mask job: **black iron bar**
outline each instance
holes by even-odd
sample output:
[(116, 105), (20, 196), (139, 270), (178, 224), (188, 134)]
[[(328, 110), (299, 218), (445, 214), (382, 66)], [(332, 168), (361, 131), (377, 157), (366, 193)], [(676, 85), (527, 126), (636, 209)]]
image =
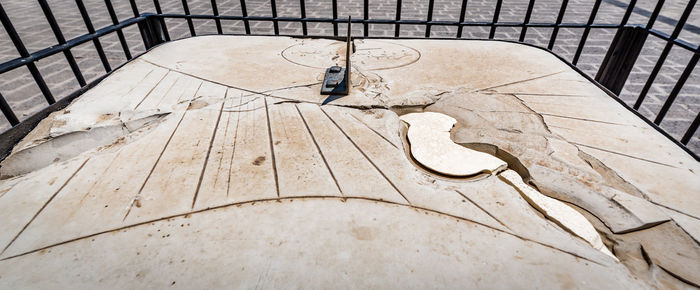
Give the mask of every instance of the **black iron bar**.
[[(161, 26), (162, 31), (166, 41), (170, 41), (171, 40), (169, 35), (167, 27), (164, 19), (162, 18), (158, 18)], [(153, 3), (157, 14), (163, 14), (162, 10), (160, 6), (159, 0), (153, 0)]]
[(665, 2), (665, 0), (658, 0), (657, 4), (655, 7), (655, 8), (646, 25), (646, 29), (648, 30), (652, 28), (655, 22), (658, 17), (663, 6)]
[(305, 0), (300, 0), (300, 5), (301, 15), (302, 21), (301, 19), (302, 29), (302, 33), (304, 36), (308, 35), (307, 26), (307, 24), (305, 20), (306, 16)]
[(138, 17), (140, 14), (136, 3), (135, 0), (129, 0), (130, 6), (132, 10), (133, 15), (134, 17)]
[[(673, 47), (673, 42), (669, 41), (664, 48), (649, 76), (635, 103), (633, 107), (636, 111), (640, 108), (650, 89), (666, 59), (668, 55)], [(698, 0), (690, 0), (681, 16), (678, 21), (669, 39), (676, 39), (683, 29), (683, 27), (685, 24), (697, 1)], [(652, 26), (653, 22), (650, 21)]]
[[(95, 33), (95, 30), (88, 13), (82, 0), (76, 0), (76, 4), (82, 17), (88, 31), (91, 34)], [(105, 54), (99, 38), (95, 38), (93, 41), (93, 45), (95, 46), (96, 50), (106, 72), (111, 71), (111, 67), (107, 58)]]
[(559, 31), (560, 27), (559, 25), (562, 23), (565, 12), (568, 4), (568, 0), (563, 0), (558, 14), (554, 28), (552, 32), (548, 46), (549, 51), (553, 50), (554, 45)]
[(338, 11), (337, 0), (332, 0), (332, 21), (331, 19), (333, 26), (333, 35), (334, 37), (338, 37), (338, 21), (337, 23), (338, 17)]
[[(187, 23), (189, 28), (190, 34), (192, 36), (196, 36), (196, 34), (192, 19), (193, 18), (186, 18)], [(187, 0), (182, 0), (183, 12), (184, 10), (185, 15), (190, 15), (190, 12)]]
[(527, 25), (530, 21), (531, 15), (534, 7), (535, 1), (536, 0), (530, 0), (527, 8), (523, 26), (520, 35), (519, 40), (520, 42), (524, 42), (527, 31)]
[[(21, 59), (28, 58), (30, 55), (6, 13), (1, 3), (0, 4), (0, 21), (21, 57)], [(22, 65), (26, 65), (37, 85), (40, 89), (43, 95), (49, 104), (55, 103), (55, 100), (50, 90), (46, 84), (38, 69), (33, 61), (23, 61), (15, 67), (18, 67)], [(2, 64), (1, 67), (6, 64)], [(1, 70), (0, 73), (4, 73)]]
[(270, 3), (272, 15), (273, 21), (272, 19), (274, 32), (275, 35), (279, 35), (279, 27), (277, 17), (277, 12), (276, 1), (274, 0), (270, 0)]
[[(212, 12), (214, 16), (218, 16), (219, 14), (218, 8), (216, 0), (211, 0), (212, 10)], [(217, 18), (216, 17), (215, 21), (217, 32), (219, 35), (223, 34), (222, 26), (221, 24), (221, 20)]]
[(636, 5), (637, 0), (631, 0), (625, 12), (621, 21), (621, 25), (626, 25)]
[[(462, 0), (462, 4), (460, 12), (459, 21), (459, 23), (463, 23), (465, 20), (466, 13), (467, 9), (468, 0)], [(457, 30), (457, 38), (461, 38), (462, 37), (463, 29), (463, 25), (459, 24)]]
[(402, 0), (397, 0), (396, 13), (395, 18), (396, 22), (395, 27), (395, 37), (399, 37), (400, 35), (400, 27), (401, 13)]
[[(151, 46), (151, 40), (154, 38), (152, 34), (151, 36), (151, 31), (147, 29), (146, 24), (142, 23), (139, 23), (139, 29), (142, 40), (146, 49), (149, 49)], [(136, 3), (135, 0), (129, 0), (130, 6), (132, 10), (133, 16), (135, 18), (140, 16), (140, 12), (139, 11)]]
[(426, 24), (426, 26), (425, 37), (428, 38), (430, 37), (431, 23), (430, 25), (431, 20), (432, 22), (434, 4), (434, 0), (429, 0), (427, 19), (428, 24)]
[[(25, 65), (32, 71), (36, 68), (33, 63), (42, 59), (84, 43), (91, 41), (96, 38), (103, 36), (128, 26), (133, 25), (146, 20), (146, 17), (141, 17), (139, 18), (132, 18), (124, 21), (118, 25), (106, 27), (98, 30), (93, 34), (87, 34), (67, 41), (65, 44), (52, 46), (30, 54), (26, 54), (26, 56), (17, 58), (0, 64), (0, 74), (1, 74)], [(24, 55), (22, 52), (20, 55)]]
[[(499, 18), (503, 0), (498, 0), (496, 4), (492, 22), (494, 24), (498, 23), (498, 20)], [(489, 34), (489, 39), (493, 39), (495, 35), (497, 25), (492, 25)]]
[(592, 25), (594, 21), (601, 4), (602, 0), (596, 0), (592, 9), (585, 29), (583, 33), (572, 62), (573, 66), (577, 64), (583, 50), (585, 46), (586, 41), (591, 29), (590, 25)]
[(1, 110), (5, 117), (11, 125), (12, 126), (19, 124), (19, 121), (8, 103), (7, 103), (5, 98), (0, 93), (0, 110)]
[[(60, 45), (67, 43), (50, 8), (46, 0), (38, 0), (41, 8), (44, 14), (47, 19), (56, 39)], [(75, 59), (70, 50), (64, 50), (63, 52), (66, 59), (76, 79), (81, 87), (86, 85), (86, 82)]]
[(364, 7), (363, 16), (364, 16), (363, 19), (364, 20), (363, 25), (363, 34), (366, 38), (369, 35), (368, 30), (369, 25), (367, 22), (368, 19), (369, 21), (369, 0), (364, 0), (363, 3), (363, 9)]
[[(132, 56), (124, 35), (121, 29), (118, 29), (116, 32), (124, 53), (127, 60), (131, 60)], [(113, 25), (119, 25), (120, 23), (116, 15), (115, 11), (111, 2), (111, 0), (104, 0), (106, 6), (109, 14), (112, 21)]]
[(692, 137), (694, 135), (698, 128), (700, 124), (700, 112), (698, 112), (698, 113), (688, 129), (681, 139), (680, 142), (685, 145), (687, 145)]
[(248, 19), (248, 15), (246, 5), (245, 0), (240, 0), (241, 7), (242, 19), (244, 23), (244, 26), (245, 32), (247, 35), (251, 34), (250, 27)]
[(700, 49), (692, 56), (689, 62), (669, 95), (663, 105), (659, 112), (654, 121), (655, 124), (659, 125), (664, 118), (670, 108), (683, 87), (688, 78), (691, 74), (696, 66), (700, 57)]

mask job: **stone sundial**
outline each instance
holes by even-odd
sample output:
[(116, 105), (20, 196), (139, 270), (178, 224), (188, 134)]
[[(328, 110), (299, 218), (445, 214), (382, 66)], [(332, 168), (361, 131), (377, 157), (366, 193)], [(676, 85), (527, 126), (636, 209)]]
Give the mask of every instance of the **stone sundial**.
[[(604, 91), (547, 51), (520, 44), (495, 41), (353, 39), (354, 54), (349, 56), (347, 41), (246, 36), (200, 36), (166, 43), (129, 62), (65, 108), (48, 116), (15, 147), (0, 166), (0, 288), (207, 288), (238, 287), (477, 288), (644, 288), (700, 285), (700, 165), (677, 146), (621, 106)], [(320, 91), (327, 68), (345, 64), (351, 57), (349, 94), (329, 101)]]

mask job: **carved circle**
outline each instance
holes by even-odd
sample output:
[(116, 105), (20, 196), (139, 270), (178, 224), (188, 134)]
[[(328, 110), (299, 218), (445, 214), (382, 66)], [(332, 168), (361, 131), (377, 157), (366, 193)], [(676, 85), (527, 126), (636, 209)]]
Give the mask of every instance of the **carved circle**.
[[(364, 70), (383, 70), (401, 67), (409, 65), (420, 59), (420, 53), (415, 49), (404, 45), (388, 42), (374, 40), (369, 43), (359, 39), (356, 43), (357, 48), (351, 59), (353, 66), (357, 66)], [(318, 41), (314, 42), (303, 42), (290, 46), (282, 51), (282, 57), (289, 62), (299, 65), (313, 68), (324, 69), (334, 65), (343, 65), (345, 61), (345, 43), (336, 41), (329, 41), (325, 42)], [(374, 43), (381, 44), (381, 47), (373, 45)]]

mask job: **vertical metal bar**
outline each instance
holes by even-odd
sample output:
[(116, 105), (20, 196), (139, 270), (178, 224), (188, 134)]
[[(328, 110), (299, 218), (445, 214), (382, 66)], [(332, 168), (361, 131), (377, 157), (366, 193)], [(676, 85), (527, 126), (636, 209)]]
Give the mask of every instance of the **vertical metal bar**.
[(245, 0), (240, 0), (242, 16), (246, 18), (246, 19), (243, 20), (246, 34), (250, 34), (250, 27), (249, 22), (247, 18), (248, 16)]
[(688, 78), (691, 74), (700, 59), (700, 47), (695, 53), (684, 70), (681, 76), (675, 85), (670, 94), (664, 103), (654, 121), (655, 124), (659, 125), (665, 116), (683, 87)]
[(425, 38), (429, 38), (430, 36), (431, 25), (430, 22), (432, 21), (434, 5), (434, 0), (429, 0), (428, 12), (427, 17), (427, 22), (426, 27)]
[(527, 9), (523, 25), (519, 39), (519, 42), (524, 42), (527, 30), (527, 24), (529, 24), (534, 6), (535, 2), (535, 0), (530, 0)]
[(550, 40), (548, 45), (548, 49), (551, 51), (553, 48), (558, 34), (559, 28), (563, 20), (564, 15), (568, 4), (568, 0), (563, 0), (558, 14), (555, 26), (552, 32)]
[(626, 25), (636, 5), (637, 0), (631, 0), (621, 21), (621, 25), (623, 26)]
[(495, 9), (493, 18), (489, 35), (489, 39), (493, 39), (495, 35), (496, 27), (496, 22), (497, 24), (499, 18), (500, 12), (502, 5), (502, 0), (498, 0), (496, 4), (496, 8)]
[[(4, 9), (0, 1), (0, 21), (5, 29), (7, 33), (14, 45), (20, 56), (24, 58), (29, 57), (29, 53), (24, 45)], [(55, 103), (55, 99), (36, 66), (33, 62), (26, 63), (26, 65), (31, 74), (41, 91), (48, 103), (51, 104)]]
[(4, 97), (0, 93), (0, 109), (10, 124), (13, 126), (17, 125), (19, 122), (18, 118), (16, 116), (9, 105), (6, 101)]
[(363, 32), (365, 37), (368, 37), (368, 25), (367, 21), (369, 18), (369, 0), (364, 0), (364, 11), (363, 16), (364, 21), (363, 26)]
[[(163, 35), (164, 33), (165, 39), (166, 41), (170, 41), (170, 37), (168, 32), (166, 24), (164, 19), (159, 17), (158, 19), (162, 29)], [(157, 14), (163, 14), (161, 9), (160, 4), (158, 0), (153, 0), (153, 3)]]
[[(81, 15), (88, 31), (91, 34), (95, 33), (95, 30), (88, 13), (82, 0), (75, 0)], [(93, 41), (93, 45), (95, 46), (96, 50), (106, 72), (111, 71), (111, 67), (107, 58), (105, 54), (99, 38), (95, 38)]]
[[(131, 60), (132, 58), (129, 48), (122, 30), (118, 29), (116, 32), (123, 50), (125, 54), (125, 56), (127, 60)], [(108, 10), (108, 12), (112, 21), (113, 25), (118, 25), (119, 21), (114, 10), (111, 0), (104, 0), (106, 6)]]
[[(59, 44), (64, 44), (66, 43), (65, 39), (51, 10), (46, 0), (38, 0), (41, 8)], [(76, 79), (81, 87), (86, 85), (85, 80), (69, 48), (63, 51), (63, 52)]]
[[(647, 80), (638, 98), (633, 107), (635, 109), (639, 109), (641, 105), (646, 97), (650, 88), (664, 63), (673, 46), (673, 40), (675, 40), (681, 32), (685, 24), (697, 1), (698, 0), (690, 0), (683, 13), (679, 19), (670, 37), (670, 40), (668, 41)], [(653, 22), (650, 24), (653, 25)]]
[(700, 111), (698, 114), (682, 138), (681, 138), (680, 142), (683, 144), (687, 145), (692, 137), (694, 135), (698, 128), (700, 124)]
[(459, 22), (457, 33), (457, 38), (461, 38), (462, 37), (463, 29), (463, 25), (460, 23), (462, 23), (466, 20), (465, 19), (467, 8), (467, 4), (468, 0), (462, 0), (462, 4), (460, 13)]
[(573, 65), (576, 65), (579, 59), (586, 42), (591, 29), (591, 25), (592, 25), (594, 21), (601, 4), (602, 0), (596, 0), (583, 33), (572, 62)]
[[(401, 18), (401, 12), (402, 0), (397, 0), (396, 15), (396, 21), (398, 22)], [(395, 25), (395, 37), (399, 37), (400, 33), (400, 25), (401, 24), (397, 23)]]
[(649, 19), (647, 24), (645, 27), (647, 30), (652, 28), (665, 2), (665, 0), (658, 0), (657, 4)]
[(277, 14), (276, 1), (274, 0), (270, 0), (272, 16), (273, 18), (273, 23), (274, 33), (275, 35), (279, 35), (279, 28), (277, 19)]
[(307, 30), (307, 24), (305, 20), (306, 16), (306, 13), (305, 0), (300, 0), (300, 6), (301, 14), (302, 22), (301, 20), (302, 26), (302, 32), (305, 37), (308, 33)]
[(136, 3), (135, 0), (129, 0), (130, 4), (130, 7), (132, 8), (132, 12), (134, 16), (134, 17), (138, 17), (140, 14)]
[[(196, 34), (192, 19), (188, 17), (186, 19), (190, 32), (191, 36), (196, 36)], [(190, 15), (190, 11), (188, 5), (187, 0), (181, 0), (182, 4), (185, 15), (189, 16)]]
[(332, 0), (332, 7), (333, 27), (333, 34), (336, 38), (338, 35), (338, 23), (337, 25), (338, 13), (337, 0)]
[[(212, 10), (214, 16), (219, 16), (218, 6), (217, 5), (216, 0), (211, 0)], [(217, 18), (216, 17), (215, 22), (218, 34), (223, 34), (221, 23), (221, 20)]]

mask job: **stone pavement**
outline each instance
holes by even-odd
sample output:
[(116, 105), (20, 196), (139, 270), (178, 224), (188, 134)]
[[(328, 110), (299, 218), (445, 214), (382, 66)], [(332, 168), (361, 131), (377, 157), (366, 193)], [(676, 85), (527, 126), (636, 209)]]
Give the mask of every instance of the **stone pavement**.
[[(14, 0), (2, 0), (2, 4), (30, 52), (56, 44), (56, 40), (36, 1)], [(0, 90), (21, 120), (47, 105), (26, 68), (20, 68), (1, 75)], [(679, 139), (700, 110), (700, 68), (696, 68), (660, 126)], [(693, 54), (683, 49), (673, 48), (639, 112), (652, 119), (657, 113)], [(652, 70), (665, 43), (650, 36), (620, 97), (629, 104), (633, 104)], [(36, 63), (56, 98), (66, 95), (79, 87), (63, 55), (57, 54)], [(577, 66), (590, 75), (595, 74), (614, 35), (613, 30), (595, 29), (590, 35)], [(70, 39), (88, 33), (74, 1), (64, 0), (48, 0), (66, 39)], [(104, 70), (92, 43), (88, 42), (72, 50), (86, 79), (91, 80), (103, 74)], [(668, 0), (654, 28), (670, 34), (688, 1), (684, 0)], [(582, 29), (560, 29), (554, 52), (569, 60), (573, 59)], [(604, 0), (595, 19), (595, 23), (618, 23), (624, 12), (628, 1)], [(488, 21), (492, 19), (496, 0), (470, 0), (468, 4), (466, 21)], [(555, 22), (561, 0), (537, 0), (530, 22)], [(587, 21), (593, 4), (591, 0), (570, 0), (563, 22), (582, 23)], [(433, 20), (458, 20), (460, 11), (461, 0), (435, 0)], [(528, 0), (505, 0), (499, 21), (506, 22), (523, 21)], [(112, 67), (116, 67), (126, 60), (116, 34), (112, 33), (100, 39)], [(100, 28), (112, 24), (103, 0), (84, 0), (95, 28)], [(371, 0), (369, 10), (371, 19), (395, 19), (396, 0)], [(425, 19), (429, 0), (403, 0), (401, 19)], [(679, 38), (694, 44), (700, 43), (700, 10), (697, 5)], [(314, 1), (306, 0), (306, 17), (331, 17), (331, 0)], [(645, 24), (657, 1), (640, 0), (630, 20), (631, 24)], [(362, 19), (362, 0), (338, 0), (339, 16), (351, 15)], [(531, 27), (527, 33), (526, 42), (541, 46), (547, 46), (552, 29)], [(0, 28), (0, 63), (19, 57), (4, 30)], [(123, 30), (133, 55), (145, 51), (136, 25)], [(270, 0), (248, 0), (246, 4), (249, 15), (271, 16)], [(295, 0), (277, 0), (278, 16), (300, 16), (300, 2)], [(190, 32), (185, 20), (169, 19), (167, 23), (172, 39), (188, 37)], [(218, 0), (219, 12), (223, 15), (240, 15), (240, 0)], [(128, 0), (113, 0), (113, 4), (120, 21), (133, 16)], [(204, 0), (190, 0), (189, 5), (192, 14), (211, 14), (211, 2)], [(194, 20), (197, 35), (217, 33), (214, 21)], [(309, 35), (329, 35), (334, 33), (330, 24), (308, 23)], [(393, 36), (394, 25), (377, 25), (369, 26), (369, 36)], [(175, 0), (161, 0), (161, 7), (165, 13), (183, 13), (182, 2)], [(463, 38), (488, 38), (488, 28), (481, 27), (464, 28)], [(433, 26), (430, 34), (434, 37), (456, 37), (456, 27)], [(518, 40), (520, 28), (498, 28), (496, 39)], [(424, 37), (425, 31), (422, 26), (401, 25), (401, 36)], [(239, 34), (244, 33), (242, 21), (222, 21), (224, 33)], [(272, 23), (251, 21), (251, 32), (259, 34), (273, 34)], [(280, 22), (280, 34), (301, 35), (301, 24)], [(137, 0), (140, 12), (156, 11), (151, 0)], [(700, 152), (700, 131), (697, 131), (688, 146), (696, 152)], [(0, 131), (10, 126), (4, 118), (0, 118)], [(354, 34), (361, 35), (363, 27), (356, 25), (353, 29)], [(339, 31), (345, 30), (344, 25), (339, 25)]]

